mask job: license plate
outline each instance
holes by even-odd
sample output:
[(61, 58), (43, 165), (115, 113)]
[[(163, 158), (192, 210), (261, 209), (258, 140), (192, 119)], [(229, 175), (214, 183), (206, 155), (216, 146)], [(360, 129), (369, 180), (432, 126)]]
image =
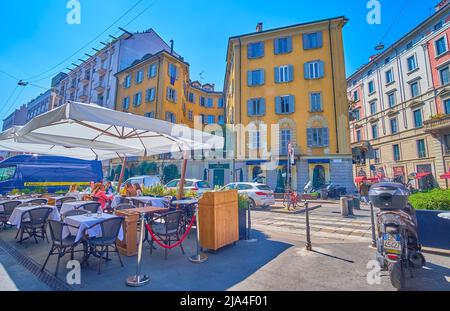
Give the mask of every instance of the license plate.
[(390, 253), (395, 253), (397, 254), (401, 252), (401, 237), (399, 234), (395, 235), (385, 233), (383, 236), (383, 243), (385, 252)]

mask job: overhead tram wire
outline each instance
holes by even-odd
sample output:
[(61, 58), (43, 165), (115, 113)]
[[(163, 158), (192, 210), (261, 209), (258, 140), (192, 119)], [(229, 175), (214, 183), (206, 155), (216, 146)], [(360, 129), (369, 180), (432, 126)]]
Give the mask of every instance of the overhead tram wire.
[(381, 50), (385, 48), (384, 47), (383, 41), (392, 28), (401, 16), (402, 16), (406, 9), (408, 4), (409, 4), (410, 0), (406, 0), (404, 5), (403, 6), (403, 7), (399, 14), (396, 15), (393, 21), (385, 32), (381, 38), (379, 42), (380, 42), (376, 47), (375, 49), (377, 50)]
[(11, 109), (15, 107), (16, 104), (23, 92), (26, 86), (22, 87), (15, 99), (9, 107), (7, 111), (4, 115), (5, 117), (9, 115), (11, 111)]
[(59, 67), (75, 56), (84, 49), (90, 45), (100, 37), (104, 34), (128, 14), (130, 12), (142, 2), (144, 0), (138, 0), (135, 4), (117, 19), (108, 27), (104, 30), (98, 35), (80, 48), (76, 50), (73, 54), (66, 58), (62, 61), (43, 72), (37, 75), (32, 76), (26, 79), (30, 81), (31, 82), (36, 82), (44, 80), (54, 76), (54, 74), (49, 75), (42, 78), (38, 78), (40, 77), (45, 74), (46, 74)]
[(18, 87), (17, 83), (16, 85), (12, 92), (9, 96), (6, 101), (2, 106), (0, 110), (0, 115), (1, 115), (6, 107), (8, 107), (8, 104), (11, 99), (14, 95)]

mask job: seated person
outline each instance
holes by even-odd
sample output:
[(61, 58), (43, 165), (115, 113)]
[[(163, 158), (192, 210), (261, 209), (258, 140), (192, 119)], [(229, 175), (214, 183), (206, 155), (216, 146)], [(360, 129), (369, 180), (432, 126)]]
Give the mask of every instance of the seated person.
[(129, 197), (135, 197), (137, 196), (137, 192), (136, 190), (130, 182), (128, 182), (125, 186), (126, 196)]
[(67, 194), (65, 195), (68, 196), (72, 193), (76, 193), (78, 192), (78, 188), (77, 184), (72, 184), (69, 188), (69, 190)]
[(93, 195), (101, 205), (102, 210), (105, 210), (107, 206), (107, 203), (111, 201), (113, 199), (113, 195), (108, 196), (105, 191), (105, 187), (104, 185), (100, 183), (101, 184), (97, 184), (94, 189)]
[(137, 196), (143, 196), (143, 192), (142, 189), (138, 183), (136, 183), (135, 182), (134, 187), (136, 191)]

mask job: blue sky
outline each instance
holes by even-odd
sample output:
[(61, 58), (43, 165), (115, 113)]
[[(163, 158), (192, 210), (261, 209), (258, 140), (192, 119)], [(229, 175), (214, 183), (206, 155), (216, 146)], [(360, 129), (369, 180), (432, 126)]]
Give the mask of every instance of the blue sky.
[[(222, 90), (225, 66), (226, 49), (228, 37), (254, 31), (257, 22), (263, 22), (266, 29), (331, 17), (343, 15), (350, 19), (344, 30), (344, 38), (347, 73), (350, 74), (367, 61), (370, 55), (375, 54), (374, 46), (378, 43), (398, 15), (398, 20), (387, 34), (384, 40), (386, 46), (394, 42), (430, 15), (437, 0), (380, 0), (382, 19), (380, 25), (370, 25), (366, 22), (367, 8), (367, 0), (324, 0), (320, 1), (302, 0), (142, 0), (133, 10), (97, 40), (64, 64), (35, 79), (43, 79), (33, 84), (42, 87), (49, 87), (51, 78), (46, 78), (82, 58), (85, 52), (92, 53), (91, 47), (100, 48), (99, 41), (108, 40), (108, 35), (117, 33), (118, 27), (128, 24), (126, 29), (130, 31), (141, 31), (153, 27), (167, 42), (172, 38), (175, 42), (175, 50), (191, 64), (191, 79), (199, 79), (202, 72), (203, 82), (216, 83), (217, 89)], [(78, 0), (81, 4), (81, 25), (69, 25), (66, 21), (67, 11), (66, 6), (67, 0), (26, 0), (18, 1), (6, 0), (0, 4), (0, 25), (2, 40), (0, 47), (0, 70), (21, 79), (26, 79), (44, 72), (60, 62), (100, 34), (124, 13), (139, 0)], [(45, 90), (34, 86), (27, 86), (20, 94), (18, 88), (9, 102), (4, 105), (18, 83), (0, 71), (0, 121), (17, 108)], [(151, 5), (139, 18), (134, 17)]]

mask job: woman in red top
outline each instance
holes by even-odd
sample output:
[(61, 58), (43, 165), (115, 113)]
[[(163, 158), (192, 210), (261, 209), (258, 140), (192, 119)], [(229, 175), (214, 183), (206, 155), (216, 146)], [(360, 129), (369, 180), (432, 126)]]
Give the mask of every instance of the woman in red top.
[(105, 190), (105, 188), (103, 184), (101, 184), (95, 192), (94, 197), (97, 198), (98, 201), (101, 205), (102, 210), (105, 210), (106, 206), (107, 203), (113, 199), (113, 195), (107, 196)]

